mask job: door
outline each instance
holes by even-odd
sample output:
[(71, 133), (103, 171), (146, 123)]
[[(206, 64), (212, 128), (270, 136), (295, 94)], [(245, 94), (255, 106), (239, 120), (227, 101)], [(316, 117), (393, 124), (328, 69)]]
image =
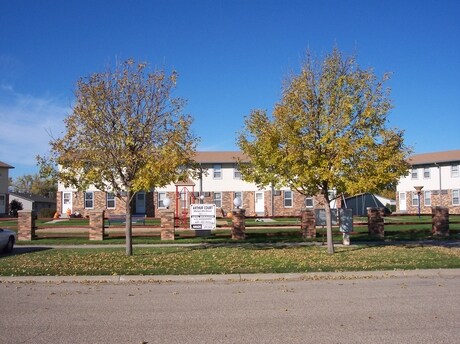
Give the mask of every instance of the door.
[(136, 195), (136, 206), (135, 213), (138, 214), (145, 214), (145, 203), (146, 205), (145, 198), (145, 192), (138, 192)]
[(61, 212), (62, 214), (69, 213), (73, 213), (72, 206), (72, 192), (62, 192), (62, 207)]
[(263, 215), (264, 213), (264, 193), (262, 192), (256, 192), (255, 195), (255, 212), (259, 215)]
[(400, 194), (399, 192), (399, 211), (403, 211), (403, 212), (407, 210), (406, 205), (406, 194), (405, 192), (401, 192)]
[(6, 195), (4, 194), (0, 194), (0, 214), (4, 214), (6, 211)]

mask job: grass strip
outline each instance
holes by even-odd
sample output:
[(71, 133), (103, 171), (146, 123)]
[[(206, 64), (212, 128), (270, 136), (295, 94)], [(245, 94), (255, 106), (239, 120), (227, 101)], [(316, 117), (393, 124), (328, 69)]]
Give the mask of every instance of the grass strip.
[(460, 249), (433, 246), (425, 247), (416, 245), (406, 246), (346, 247), (338, 248), (336, 254), (328, 255), (324, 247), (264, 247), (248, 244), (223, 247), (179, 247), (157, 248), (135, 248), (133, 256), (125, 256), (124, 249), (110, 248), (84, 249), (52, 249), (16, 255), (4, 256), (0, 258), (0, 276), (23, 276), (46, 275), (56, 276), (73, 275), (156, 275), (211, 274), (258, 273), (294, 273), (330, 271), (360, 271), (406, 269), (460, 268)]

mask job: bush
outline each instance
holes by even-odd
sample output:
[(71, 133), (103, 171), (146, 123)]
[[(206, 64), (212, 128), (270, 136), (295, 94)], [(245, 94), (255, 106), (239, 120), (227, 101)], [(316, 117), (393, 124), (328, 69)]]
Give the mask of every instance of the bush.
[(10, 215), (15, 216), (13, 217), (18, 217), (18, 212), (19, 210), (23, 210), (23, 204), (20, 202), (16, 200), (12, 200), (10, 203)]
[(38, 213), (38, 217), (43, 218), (53, 218), (56, 211), (56, 209), (54, 208), (41, 208)]

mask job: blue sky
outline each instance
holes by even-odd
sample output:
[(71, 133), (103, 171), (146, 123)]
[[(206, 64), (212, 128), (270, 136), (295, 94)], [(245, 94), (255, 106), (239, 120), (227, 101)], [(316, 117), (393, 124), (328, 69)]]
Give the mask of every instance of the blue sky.
[(385, 72), (392, 72), (391, 87), (394, 107), (389, 118), (389, 126), (405, 129), (407, 144), (413, 147), (415, 153), (460, 149), (460, 0), (429, 1), (348, 1), (344, 0), (304, 1), (259, 0), (171, 1), (90, 0), (70, 1), (1, 0), (0, 5), (0, 160), (16, 167), (9, 174), (14, 177), (38, 172), (34, 156), (47, 153), (50, 136), (59, 137), (63, 129), (63, 119), (70, 113), (76, 81), (80, 78), (114, 65), (115, 61), (130, 58), (149, 62), (153, 66), (177, 70), (180, 75), (175, 95), (187, 99), (186, 112), (195, 118), (193, 130), (201, 139), (199, 150), (236, 150), (236, 133), (243, 128), (244, 119), (254, 108), (271, 111), (280, 98), (282, 83), (290, 73), (298, 71), (307, 48), (320, 58), (335, 46), (347, 54), (356, 53), (360, 67), (372, 67), (379, 77)]

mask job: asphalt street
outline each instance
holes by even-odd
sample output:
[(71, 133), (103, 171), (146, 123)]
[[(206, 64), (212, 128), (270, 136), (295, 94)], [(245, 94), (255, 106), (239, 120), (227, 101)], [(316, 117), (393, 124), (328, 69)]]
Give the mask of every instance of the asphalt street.
[(250, 343), (458, 343), (460, 338), (460, 270), (425, 270), (402, 272), (265, 275), (180, 276), (139, 276), (80, 277), (0, 278), (0, 343)]

